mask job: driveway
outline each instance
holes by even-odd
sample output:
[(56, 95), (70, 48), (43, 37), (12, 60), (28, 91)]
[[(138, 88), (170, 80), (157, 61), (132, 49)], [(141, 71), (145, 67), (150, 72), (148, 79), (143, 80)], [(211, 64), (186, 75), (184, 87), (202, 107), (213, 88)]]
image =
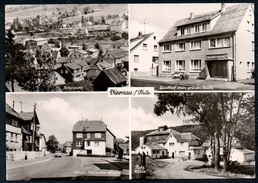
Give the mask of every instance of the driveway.
[(180, 161), (173, 159), (164, 159), (158, 161), (165, 161), (171, 163), (163, 168), (160, 168), (154, 171), (152, 175), (150, 176), (154, 179), (224, 179), (221, 177), (213, 176), (202, 174), (197, 173), (185, 170), (188, 166), (193, 165), (197, 166), (199, 165), (203, 165), (203, 162), (199, 161), (192, 160), (186, 161)]

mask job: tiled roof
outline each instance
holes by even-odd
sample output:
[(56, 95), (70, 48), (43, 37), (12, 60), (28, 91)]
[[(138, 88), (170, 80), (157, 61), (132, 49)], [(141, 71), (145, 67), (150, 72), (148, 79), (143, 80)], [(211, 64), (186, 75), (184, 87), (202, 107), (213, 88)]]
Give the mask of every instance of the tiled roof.
[(58, 57), (56, 61), (56, 63), (68, 63), (70, 59), (69, 57)]
[(125, 56), (125, 51), (124, 50), (119, 48), (120, 49), (115, 49), (107, 51), (115, 58), (121, 58)]
[(99, 68), (104, 69), (108, 68), (112, 66), (113, 65), (105, 61), (101, 61), (103, 62), (98, 62), (97, 65)]
[(132, 43), (136, 41), (140, 41), (135, 45), (129, 50), (131, 51), (135, 49), (137, 47), (143, 42), (150, 37), (153, 33), (148, 33), (150, 34), (145, 34), (139, 37), (134, 38), (130, 39), (130, 43)]
[(115, 84), (118, 84), (126, 81), (127, 79), (118, 69), (113, 68), (109, 69), (108, 69), (101, 71), (104, 72), (107, 77)]
[[(180, 40), (193, 38), (211, 35), (214, 35), (222, 33), (232, 32), (237, 31), (240, 24), (250, 4), (246, 4), (242, 3), (237, 5), (226, 8), (225, 12), (223, 12), (211, 31), (204, 32), (191, 34), (176, 36), (177, 30), (177, 25), (182, 25), (186, 23), (185, 19), (177, 21), (175, 24), (168, 32), (160, 41), (159, 43), (163, 43), (167, 42)], [(195, 23), (199, 22), (197, 18)], [(202, 20), (205, 20), (200, 18), (199, 20), (204, 21)], [(207, 16), (207, 18), (211, 17), (212, 16)], [(210, 14), (213, 15), (213, 13)]]
[(187, 133), (181, 133), (179, 141), (182, 142), (188, 142), (192, 140), (197, 140), (201, 139), (190, 132), (185, 132)]
[(78, 122), (74, 124), (72, 131), (75, 132), (102, 132), (100, 131), (104, 132), (108, 129), (107, 128), (106, 124), (102, 121), (91, 121), (85, 120), (87, 121), (78, 121)]
[(23, 120), (28, 121), (32, 120), (34, 115), (34, 112), (20, 112), (19, 114), (22, 118)]
[(12, 108), (6, 103), (6, 113), (7, 113), (15, 117), (22, 119), (20, 115)]

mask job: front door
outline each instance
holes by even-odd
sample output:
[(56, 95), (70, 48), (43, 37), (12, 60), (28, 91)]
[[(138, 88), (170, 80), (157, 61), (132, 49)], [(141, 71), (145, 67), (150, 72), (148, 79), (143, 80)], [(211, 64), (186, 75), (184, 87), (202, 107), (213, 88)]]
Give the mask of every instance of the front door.
[(207, 61), (208, 70), (209, 70), (210, 77), (223, 78), (227, 78), (227, 61), (215, 60), (217, 61)]
[(87, 150), (87, 155), (92, 155), (92, 150)]

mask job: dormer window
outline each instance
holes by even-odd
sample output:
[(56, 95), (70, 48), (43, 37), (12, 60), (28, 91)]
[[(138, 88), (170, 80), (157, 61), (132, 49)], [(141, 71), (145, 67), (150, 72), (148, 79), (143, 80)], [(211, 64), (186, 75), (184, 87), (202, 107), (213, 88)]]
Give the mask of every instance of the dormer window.
[(181, 27), (180, 30), (181, 35), (185, 35), (185, 29), (186, 31), (185, 27)]
[(199, 33), (201, 29), (201, 24), (197, 24), (195, 25), (194, 26), (194, 31), (195, 33)]
[(202, 23), (201, 26), (202, 26), (202, 30), (200, 31), (204, 32), (208, 30), (208, 23)]
[(191, 27), (187, 27), (186, 30), (186, 34), (191, 34)]

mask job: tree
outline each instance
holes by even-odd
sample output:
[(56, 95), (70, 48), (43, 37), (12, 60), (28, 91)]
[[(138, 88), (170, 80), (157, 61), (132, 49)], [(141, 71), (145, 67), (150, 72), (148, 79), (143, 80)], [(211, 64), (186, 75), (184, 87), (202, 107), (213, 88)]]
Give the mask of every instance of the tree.
[(69, 51), (62, 43), (62, 48), (59, 50), (60, 52), (61, 57), (67, 57), (69, 55)]
[[(167, 112), (170, 112), (179, 116), (188, 116), (192, 117), (192, 122), (196, 122), (204, 126), (205, 129), (209, 132), (212, 152), (213, 162), (216, 170), (220, 169), (220, 149), (223, 148), (223, 159), (224, 163), (223, 170), (228, 171), (229, 167), (229, 163), (230, 151), (232, 147), (232, 139), (235, 135), (236, 129), (239, 125), (243, 124), (243, 117), (248, 116), (254, 116), (254, 104), (251, 94), (241, 93), (179, 93), (175, 94), (158, 94), (158, 100), (154, 107), (154, 113), (158, 115), (162, 115)], [(254, 123), (254, 117), (249, 119), (249, 123)]]
[(22, 76), (24, 76), (27, 71), (31, 69), (31, 66), (33, 63), (31, 59), (26, 59), (26, 55), (25, 48), (22, 44), (16, 44), (13, 39), (15, 36), (12, 31), (11, 29), (7, 31), (5, 38), (5, 63), (6, 77), (6, 81), (10, 81), (11, 85), (11, 91), (14, 92), (14, 80), (18, 81), (19, 82), (20, 81)]
[(47, 149), (47, 150), (51, 152), (55, 152), (58, 148), (59, 143), (54, 135), (52, 135), (54, 134), (50, 135), (47, 142), (46, 141)]

